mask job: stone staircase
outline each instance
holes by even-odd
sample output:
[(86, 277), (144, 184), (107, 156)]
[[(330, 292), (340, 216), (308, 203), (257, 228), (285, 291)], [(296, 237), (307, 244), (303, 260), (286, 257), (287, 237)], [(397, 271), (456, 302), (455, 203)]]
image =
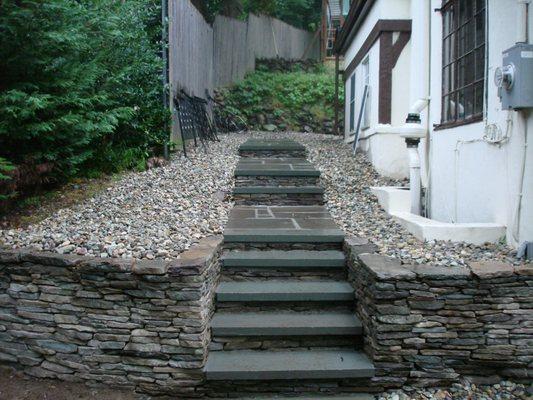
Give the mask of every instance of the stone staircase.
[[(375, 367), (361, 349), (363, 328), (354, 311), (355, 299), (354, 290), (346, 279), (345, 256), (342, 250), (344, 234), (336, 225), (327, 210), (321, 205), (286, 205), (284, 198), (271, 198), (271, 202), (261, 205), (236, 206), (232, 211), (224, 235), (224, 252), (222, 258), (222, 277), (216, 292), (216, 310), (211, 322), (212, 340), (205, 371), (211, 393), (215, 397), (240, 397), (264, 395), (284, 395), (293, 396), (309, 394), (331, 395), (368, 391)], [(244, 143), (245, 154), (264, 156), (256, 159), (250, 157), (240, 163), (236, 172), (237, 190), (261, 187), (252, 177), (268, 177), (267, 188), (299, 187), (296, 181), (299, 177), (314, 178), (312, 188), (317, 188), (319, 173), (306, 160), (293, 157), (302, 154), (302, 146), (294, 142), (261, 142)], [(301, 203), (306, 204), (306, 198), (300, 198)], [(286, 176), (293, 180), (287, 184)]]

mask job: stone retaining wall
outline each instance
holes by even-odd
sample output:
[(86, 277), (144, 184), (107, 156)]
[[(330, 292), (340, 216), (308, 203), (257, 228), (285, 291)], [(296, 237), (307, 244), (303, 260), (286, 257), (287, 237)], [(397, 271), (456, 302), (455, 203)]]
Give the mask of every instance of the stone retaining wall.
[(289, 206), (312, 205), (320, 205), (324, 204), (323, 194), (308, 193), (286, 194), (280, 193), (258, 194), (240, 194), (233, 194), (234, 200), (236, 205), (284, 205)]
[(260, 150), (256, 151), (248, 150), (240, 150), (239, 153), (240, 157), (247, 158), (272, 158), (270, 157), (277, 158), (307, 158), (307, 150), (274, 150), (268, 151)]
[(319, 185), (319, 177), (297, 176), (235, 176), (235, 187), (248, 187), (261, 186), (284, 187), (316, 186)]
[(519, 267), (495, 262), (472, 263), (467, 267), (441, 267), (426, 265), (403, 265), (396, 259), (373, 254), (373, 246), (362, 240), (351, 238), (345, 241), (345, 248), (349, 255), (349, 277), (356, 289), (358, 314), (365, 329), (365, 350), (372, 358), (376, 366), (375, 384), (386, 387), (396, 387), (406, 383), (418, 386), (449, 385), (462, 375), (474, 377), (478, 382), (497, 382), (503, 378), (530, 382), (533, 377), (533, 265)]
[(213, 309), (214, 292), (219, 274), (218, 254), (221, 247), (221, 237), (210, 237), (182, 254), (180, 258), (171, 262), (159, 261), (104, 259), (22, 251), (0, 251), (0, 362), (22, 368), (28, 375), (72, 381), (90, 381), (131, 388), (150, 393), (171, 393), (182, 397), (200, 397), (205, 389), (202, 369), (206, 360), (210, 337), (208, 325)]

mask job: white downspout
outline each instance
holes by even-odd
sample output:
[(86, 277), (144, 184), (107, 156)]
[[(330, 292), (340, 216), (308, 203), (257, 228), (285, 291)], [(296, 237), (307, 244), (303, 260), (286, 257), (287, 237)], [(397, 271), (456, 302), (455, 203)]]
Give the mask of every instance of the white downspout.
[[(520, 234), (521, 216), (522, 202), (524, 187), (525, 173), (528, 148), (528, 131), (527, 127), (528, 121), (528, 113), (522, 109), (518, 113), (524, 133), (524, 152), (520, 172), (520, 177), (517, 200), (512, 235), (513, 240), (518, 244), (520, 244)], [(528, 26), (528, 18), (529, 6), (532, 0), (517, 0), (518, 11), (517, 20), (517, 43), (529, 43)]]

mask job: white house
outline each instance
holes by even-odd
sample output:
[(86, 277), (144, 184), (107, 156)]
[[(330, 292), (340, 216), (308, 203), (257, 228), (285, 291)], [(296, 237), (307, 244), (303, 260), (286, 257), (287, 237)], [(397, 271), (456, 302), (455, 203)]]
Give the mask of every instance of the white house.
[[(530, 42), (533, 19), (533, 0), (354, 0), (343, 29), (337, 37), (335, 50), (344, 57), (345, 103), (345, 139), (352, 142), (357, 128), (364, 88), (368, 84), (368, 95), (359, 132), (359, 148), (367, 153), (376, 170), (383, 175), (398, 178), (410, 176), (410, 194), (392, 189), (377, 191), (383, 204), (396, 204), (390, 212), (422, 239), (439, 239), (462, 240), (478, 243), (504, 239), (514, 247), (533, 240), (533, 145), (527, 146), (527, 142), (533, 143), (533, 47)], [(514, 64), (514, 83), (509, 85), (510, 70), (497, 68)], [(421, 184), (424, 196), (420, 197), (417, 188)], [(495, 74), (501, 84), (499, 88), (495, 83)], [(520, 47), (508, 52), (518, 42)], [(406, 147), (406, 136), (412, 149)]]

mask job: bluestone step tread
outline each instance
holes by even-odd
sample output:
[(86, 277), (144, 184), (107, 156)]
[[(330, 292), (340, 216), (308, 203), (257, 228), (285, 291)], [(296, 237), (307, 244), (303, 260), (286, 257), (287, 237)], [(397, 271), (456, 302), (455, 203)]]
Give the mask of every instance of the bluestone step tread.
[(364, 353), (353, 350), (307, 350), (285, 351), (216, 351), (209, 354), (208, 360), (205, 369), (207, 380), (281, 380), (318, 379), (368, 378), (374, 376), (374, 367)]
[(342, 251), (330, 250), (319, 251), (305, 250), (291, 250), (287, 251), (279, 250), (257, 251), (230, 251), (223, 254), (222, 261), (224, 267), (246, 267), (267, 268), (271, 267), (286, 268), (342, 268), (345, 264), (345, 256)]
[(344, 302), (354, 300), (354, 288), (347, 282), (325, 281), (292, 281), (270, 280), (267, 281), (225, 282), (220, 283), (216, 290), (217, 301), (224, 302), (301, 302), (332, 301), (340, 301)]
[(305, 146), (298, 142), (291, 140), (275, 140), (253, 139), (249, 139), (244, 143), (240, 145), (239, 150), (242, 151), (261, 151), (284, 150), (306, 150)]
[(293, 336), (297, 335), (308, 336), (329, 335), (327, 336), (358, 335), (362, 334), (362, 324), (353, 312), (321, 312), (274, 311), (272, 312), (216, 312), (212, 320), (211, 325), (213, 335), (218, 336)]
[(236, 194), (324, 194), (324, 188), (317, 186), (288, 186), (284, 187), (276, 186), (247, 186), (245, 187), (235, 187), (233, 193)]

